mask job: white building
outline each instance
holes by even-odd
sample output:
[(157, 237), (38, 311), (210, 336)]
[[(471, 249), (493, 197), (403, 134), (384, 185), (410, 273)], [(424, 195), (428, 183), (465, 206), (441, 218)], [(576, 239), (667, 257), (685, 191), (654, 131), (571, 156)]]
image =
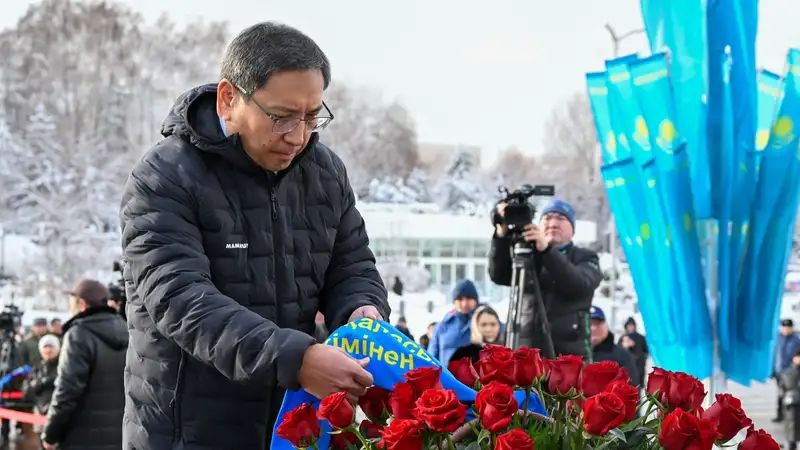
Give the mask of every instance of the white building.
[[(505, 295), (506, 290), (493, 284), (488, 277), (488, 254), (493, 230), (490, 219), (485, 216), (466, 216), (440, 212), (436, 205), (429, 204), (400, 205), (359, 203), (358, 208), (364, 218), (370, 239), (370, 246), (379, 262), (392, 261), (426, 269), (431, 274), (431, 289), (448, 292), (456, 282), (464, 278), (473, 280), (482, 296), (496, 301)], [(577, 221), (574, 243), (585, 246), (595, 241), (595, 223), (586, 221)]]

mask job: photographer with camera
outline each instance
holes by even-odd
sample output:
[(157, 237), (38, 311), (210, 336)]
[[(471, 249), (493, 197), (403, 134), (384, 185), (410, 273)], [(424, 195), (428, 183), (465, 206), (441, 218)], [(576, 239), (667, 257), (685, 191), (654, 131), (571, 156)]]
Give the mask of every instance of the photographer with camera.
[[(542, 209), (540, 224), (526, 223), (520, 231), (521, 238), (527, 245), (534, 248), (532, 265), (534, 273), (525, 280), (519, 308), (518, 322), (519, 336), (516, 345), (545, 349), (548, 339), (545, 335), (547, 327), (540, 326), (542, 318), (548, 322), (555, 356), (565, 354), (581, 356), (591, 361), (590, 322), (590, 311), (594, 292), (602, 280), (598, 256), (594, 251), (576, 246), (572, 242), (575, 224), (574, 208), (565, 201), (553, 199)], [(510, 286), (512, 282), (512, 254), (513, 244), (506, 219), (507, 201), (498, 203), (494, 217), (495, 227), (489, 259), (489, 275), (494, 284)], [(547, 317), (539, 317), (533, 293), (536, 280), (541, 290), (541, 299)]]

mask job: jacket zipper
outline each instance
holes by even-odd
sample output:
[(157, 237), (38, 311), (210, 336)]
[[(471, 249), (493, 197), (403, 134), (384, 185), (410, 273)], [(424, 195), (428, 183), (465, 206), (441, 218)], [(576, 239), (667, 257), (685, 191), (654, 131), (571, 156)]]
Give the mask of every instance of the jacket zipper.
[(271, 203), (272, 215), (272, 219), (273, 221), (277, 219), (277, 197), (275, 192), (274, 187), (271, 186), (269, 190), (270, 194)]
[(182, 422), (180, 400), (181, 392), (183, 385), (183, 380), (185, 373), (185, 364), (186, 356), (185, 352), (181, 351), (181, 355), (179, 363), (174, 395), (169, 404), (170, 407), (173, 413), (173, 422), (174, 426), (173, 431), (173, 439), (174, 443), (179, 442), (182, 437)]

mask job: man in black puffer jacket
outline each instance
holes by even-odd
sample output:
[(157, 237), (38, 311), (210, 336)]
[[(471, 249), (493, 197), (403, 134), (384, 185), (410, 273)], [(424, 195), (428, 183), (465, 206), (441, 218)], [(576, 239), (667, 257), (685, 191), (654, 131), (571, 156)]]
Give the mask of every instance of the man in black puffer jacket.
[(372, 376), (362, 368), (368, 359), (355, 360), (339, 349), (314, 342), (316, 312), (323, 312), (329, 331), (361, 317), (389, 318), (387, 297), (343, 163), (335, 153), (320, 143), (317, 133), (334, 118), (322, 97), (331, 77), (327, 57), (311, 39), (295, 29), (275, 23), (262, 23), (242, 31), (227, 48), (218, 85), (198, 86), (180, 97), (164, 122), (161, 141), (135, 166), (124, 191), (121, 213), (130, 340), (126, 370), (126, 405), (123, 423), (123, 448), (140, 450), (267, 449), (285, 390), (302, 388), (319, 397), (341, 391), (361, 396), (372, 383)]
[(64, 336), (58, 366), (58, 373), (42, 436), (43, 445), (48, 450), (57, 447), (62, 450), (101, 449), (119, 450), (122, 439), (121, 426), (124, 408), (124, 379), (125, 355), (129, 336), (124, 322), (114, 310), (107, 306), (108, 292), (104, 285), (94, 280), (81, 280), (70, 293), (70, 309), (74, 315), (63, 327)]
[[(565, 201), (553, 199), (542, 210), (541, 223), (526, 225), (522, 237), (537, 249), (534, 265), (538, 271), (537, 275), (550, 328), (556, 357), (561, 354), (581, 356), (591, 363), (592, 355), (590, 339), (590, 313), (594, 292), (602, 280), (598, 256), (594, 251), (576, 246), (572, 241), (575, 230), (574, 208)], [(511, 248), (512, 243), (505, 225), (497, 224), (492, 241), (489, 259), (489, 275), (494, 283), (508, 286), (511, 282), (512, 269)], [(531, 292), (532, 284), (526, 283), (524, 296), (520, 306), (520, 321), (519, 346), (545, 349), (545, 340)], [(502, 216), (506, 205), (500, 204), (497, 212)]]

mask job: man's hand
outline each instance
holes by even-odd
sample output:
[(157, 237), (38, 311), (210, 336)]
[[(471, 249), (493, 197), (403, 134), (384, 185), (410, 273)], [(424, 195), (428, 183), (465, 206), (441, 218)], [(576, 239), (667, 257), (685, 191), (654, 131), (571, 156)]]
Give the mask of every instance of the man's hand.
[(357, 308), (351, 315), (347, 323), (366, 317), (375, 320), (381, 321), (385, 320), (375, 306), (368, 305)]
[(55, 445), (46, 442), (42, 442), (42, 447), (46, 450), (55, 450)]
[(298, 377), (299, 384), (308, 392), (320, 399), (337, 392), (348, 392), (350, 399), (354, 400), (365, 394), (366, 390), (373, 384), (373, 376), (363, 368), (369, 363), (369, 358), (358, 360), (354, 359), (340, 348), (319, 344), (311, 345), (305, 352)]
[(551, 237), (547, 236), (542, 228), (535, 224), (527, 224), (523, 229), (523, 237), (526, 242), (535, 241), (536, 249), (540, 252), (544, 252), (549, 246), (551, 242)]

